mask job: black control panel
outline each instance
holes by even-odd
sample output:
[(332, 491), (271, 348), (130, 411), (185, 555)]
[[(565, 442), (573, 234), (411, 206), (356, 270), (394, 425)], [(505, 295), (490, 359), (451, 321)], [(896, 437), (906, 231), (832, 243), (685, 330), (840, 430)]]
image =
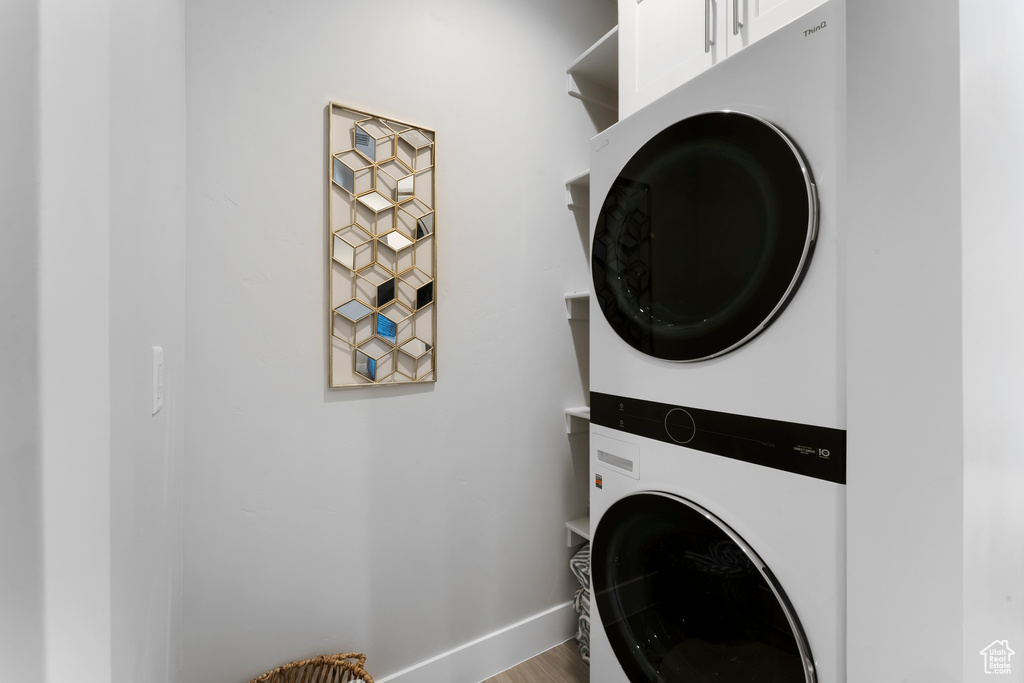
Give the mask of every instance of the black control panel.
[(841, 484), (846, 484), (846, 434), (844, 430), (738, 415), (591, 392), (591, 422), (595, 424), (672, 444), (742, 461)]

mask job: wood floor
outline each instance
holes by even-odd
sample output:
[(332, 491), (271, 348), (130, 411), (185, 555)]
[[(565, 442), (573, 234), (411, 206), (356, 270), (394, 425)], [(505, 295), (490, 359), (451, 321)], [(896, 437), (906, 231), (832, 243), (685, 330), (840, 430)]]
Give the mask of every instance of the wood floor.
[(589, 665), (583, 661), (578, 650), (578, 643), (573, 638), (514, 667), (484, 681), (481, 683), (589, 683)]

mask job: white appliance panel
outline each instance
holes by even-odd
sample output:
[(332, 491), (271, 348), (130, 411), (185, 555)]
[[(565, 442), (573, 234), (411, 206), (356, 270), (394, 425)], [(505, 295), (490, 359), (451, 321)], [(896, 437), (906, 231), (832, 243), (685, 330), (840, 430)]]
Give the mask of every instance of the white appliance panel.
[[(819, 213), (818, 236), (805, 277), (784, 312), (756, 338), (724, 356), (696, 363), (672, 363), (647, 356), (623, 342), (607, 323), (595, 297), (591, 296), (591, 386), (592, 390), (751, 415), (836, 427), (845, 425), (843, 340), (842, 235), (837, 219), (842, 187), (841, 165), (843, 138), (843, 6), (840, 0), (833, 0), (793, 24), (763, 39), (600, 134), (591, 140), (591, 242), (594, 236), (594, 222), (619, 171), (652, 136), (684, 118), (707, 112), (730, 110), (758, 116), (779, 127), (796, 143), (809, 165), (817, 190)], [(804, 23), (811, 22), (827, 27), (805, 36)]]

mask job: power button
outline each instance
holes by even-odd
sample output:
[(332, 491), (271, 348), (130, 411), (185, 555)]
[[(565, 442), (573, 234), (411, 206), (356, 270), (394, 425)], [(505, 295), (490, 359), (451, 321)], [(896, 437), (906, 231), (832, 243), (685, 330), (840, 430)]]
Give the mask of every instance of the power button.
[(694, 438), (696, 431), (695, 423), (691, 415), (684, 408), (674, 408), (667, 413), (664, 423), (667, 435), (675, 442), (681, 444), (689, 443)]

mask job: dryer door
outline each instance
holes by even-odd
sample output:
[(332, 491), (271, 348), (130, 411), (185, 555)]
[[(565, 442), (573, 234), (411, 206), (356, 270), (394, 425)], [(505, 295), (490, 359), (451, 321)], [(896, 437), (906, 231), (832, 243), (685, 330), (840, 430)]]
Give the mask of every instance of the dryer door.
[(596, 221), (591, 257), (596, 300), (614, 330), (628, 343), (648, 355), (674, 361), (697, 361), (721, 355), (748, 342), (776, 318), (795, 292), (810, 259), (818, 225), (816, 190), (807, 165), (794, 143), (783, 132), (763, 119), (736, 112), (712, 112), (684, 119), (654, 136), (630, 159), (611, 186)]
[(703, 683), (707, 682), (812, 683), (817, 680), (810, 650), (799, 622), (781, 586), (754, 551), (723, 522), (707, 510), (684, 498), (658, 493), (643, 493), (622, 498), (606, 510), (594, 534), (591, 550), (593, 592), (601, 622), (622, 669), (632, 683)]

